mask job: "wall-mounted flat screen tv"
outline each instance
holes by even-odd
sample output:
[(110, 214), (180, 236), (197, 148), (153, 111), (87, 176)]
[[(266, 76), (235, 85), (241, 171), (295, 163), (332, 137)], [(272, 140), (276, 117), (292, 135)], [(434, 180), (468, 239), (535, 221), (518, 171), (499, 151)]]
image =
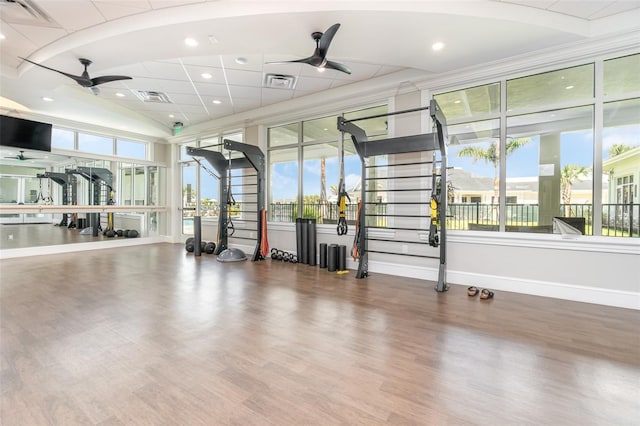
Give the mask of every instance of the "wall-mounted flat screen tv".
[(23, 119), (2, 115), (0, 115), (0, 145), (33, 150), (45, 151), (50, 152), (51, 148), (52, 124), (44, 123)]

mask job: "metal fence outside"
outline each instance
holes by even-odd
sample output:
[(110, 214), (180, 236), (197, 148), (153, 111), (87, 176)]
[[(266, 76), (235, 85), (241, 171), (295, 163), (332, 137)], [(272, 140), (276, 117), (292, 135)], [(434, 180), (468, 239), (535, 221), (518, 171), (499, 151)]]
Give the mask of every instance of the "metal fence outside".
[[(448, 203), (447, 229), (456, 230), (498, 230), (499, 216), (499, 204), (463, 203)], [(640, 205), (632, 203), (626, 204), (602, 204), (602, 235), (609, 236), (640, 236)], [(505, 224), (508, 230), (519, 230), (525, 232), (535, 232), (536, 227), (541, 229), (536, 232), (551, 232), (548, 227), (539, 227), (539, 204), (516, 204), (508, 203), (506, 207), (506, 217)], [(306, 203), (303, 208), (302, 217), (315, 219), (320, 223), (332, 224), (337, 223), (338, 215), (338, 206), (334, 203)], [(581, 217), (585, 218), (586, 234), (592, 234), (593, 216), (593, 204), (561, 204), (558, 216), (577, 218)], [(269, 211), (270, 221), (281, 222), (294, 222), (298, 215), (298, 203), (271, 203)], [(385, 215), (387, 211), (387, 204), (383, 202), (367, 206), (367, 213)], [(357, 214), (357, 203), (347, 204), (346, 214), (347, 222), (351, 224), (355, 223)], [(376, 226), (386, 226), (386, 221), (378, 220)]]

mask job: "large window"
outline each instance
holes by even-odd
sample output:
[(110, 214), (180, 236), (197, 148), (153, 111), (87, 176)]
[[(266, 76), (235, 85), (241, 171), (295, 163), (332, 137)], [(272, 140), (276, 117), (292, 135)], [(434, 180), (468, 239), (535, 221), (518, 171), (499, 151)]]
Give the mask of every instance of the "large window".
[[(220, 182), (218, 173), (208, 161), (201, 157), (193, 157), (187, 154), (186, 148), (190, 146), (223, 153), (227, 158), (230, 154), (233, 159), (241, 154), (234, 152), (229, 153), (224, 148), (223, 140), (227, 139), (237, 142), (243, 142), (244, 138), (242, 131), (217, 136), (209, 137), (196, 141), (183, 144), (180, 148), (180, 161), (182, 172), (182, 210), (183, 214), (182, 231), (185, 235), (193, 234), (193, 219), (199, 207), (201, 217), (205, 218), (218, 219), (220, 212), (220, 204), (228, 201), (221, 199), (220, 188)], [(232, 190), (236, 204), (230, 208), (231, 214), (238, 218), (247, 208), (243, 205), (243, 201), (247, 204), (254, 199), (242, 196), (244, 174), (256, 175), (254, 170), (232, 170)], [(249, 207), (255, 210), (255, 202)]]
[[(506, 184), (507, 197), (515, 198), (515, 203), (507, 203), (505, 222), (507, 232), (528, 232), (549, 233), (553, 232), (553, 218), (583, 218), (585, 223), (580, 228), (583, 233), (591, 235), (593, 197), (591, 172), (593, 163), (593, 107), (582, 107), (509, 117), (507, 121), (506, 162)], [(568, 222), (576, 219), (563, 219)]]
[(56, 148), (70, 150), (75, 150), (75, 132), (65, 129), (53, 128), (52, 133), (51, 144), (52, 148)]
[[(268, 209), (271, 221), (290, 222), (299, 217), (316, 219), (318, 223), (330, 224), (337, 223), (338, 215), (337, 206), (340, 176), (340, 152), (344, 152), (345, 189), (349, 195), (351, 202), (347, 204), (347, 220), (351, 222), (355, 221), (361, 182), (361, 163), (348, 136), (343, 139), (341, 134), (337, 129), (337, 116), (330, 116), (268, 128), (269, 164), (269, 204)], [(387, 133), (387, 118), (383, 117), (378, 119), (364, 120), (358, 123), (367, 133), (370, 139), (385, 138)], [(345, 118), (350, 119), (386, 113), (387, 105), (350, 112), (344, 114)]]
[(78, 150), (80, 151), (97, 154), (112, 155), (114, 154), (114, 138), (82, 133), (78, 133)]
[[(448, 224), (450, 229), (469, 230), (500, 230), (510, 232), (553, 232), (554, 221), (563, 220), (577, 227), (586, 235), (637, 236), (640, 217), (638, 186), (640, 179), (640, 99), (636, 96), (640, 90), (640, 54), (567, 68), (439, 94), (435, 97), (447, 118), (449, 134), (457, 137), (449, 147), (450, 186), (447, 190), (449, 201)], [(596, 112), (603, 110), (601, 128)], [(602, 176), (592, 176), (602, 165)], [(598, 67), (602, 69), (602, 78), (596, 77)], [(594, 184), (602, 185), (595, 190)]]
[(122, 139), (116, 139), (116, 155), (123, 157), (139, 159), (147, 159), (146, 150), (147, 144), (145, 143)]
[(622, 101), (605, 103), (604, 108), (604, 122), (602, 152), (603, 163), (602, 192), (602, 235), (619, 236), (638, 235), (640, 223), (640, 197), (638, 186), (640, 179), (640, 98)]
[(495, 231), (499, 229), (500, 127), (500, 84), (495, 83), (441, 94), (435, 97), (449, 123), (448, 130), (449, 136), (455, 136), (455, 143), (448, 147), (448, 186), (447, 191), (449, 214), (447, 225), (450, 229)]

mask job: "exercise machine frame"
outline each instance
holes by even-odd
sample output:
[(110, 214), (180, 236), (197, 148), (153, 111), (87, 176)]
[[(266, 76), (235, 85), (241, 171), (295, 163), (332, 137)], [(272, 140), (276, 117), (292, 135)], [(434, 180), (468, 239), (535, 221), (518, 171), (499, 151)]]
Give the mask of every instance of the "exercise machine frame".
[(221, 197), (220, 208), (220, 216), (218, 222), (218, 242), (215, 252), (216, 256), (228, 248), (229, 207), (227, 203), (229, 196), (229, 170), (253, 168), (256, 173), (256, 191), (257, 207), (256, 246), (251, 260), (255, 261), (261, 259), (260, 251), (261, 247), (260, 233), (262, 228), (262, 220), (261, 210), (265, 209), (265, 197), (264, 193), (265, 183), (265, 156), (259, 147), (227, 139), (223, 139), (223, 146), (226, 150), (243, 153), (243, 157), (237, 158), (226, 158), (222, 152), (208, 150), (202, 148), (186, 147), (186, 153), (191, 156), (205, 158), (218, 173)]
[[(368, 253), (366, 216), (366, 185), (364, 184), (367, 174), (366, 160), (370, 157), (389, 154), (398, 154), (434, 151), (440, 151), (440, 186), (441, 190), (439, 196), (439, 264), (436, 290), (441, 293), (449, 288), (446, 279), (446, 191), (447, 186), (446, 161), (446, 145), (449, 139), (446, 127), (446, 118), (435, 100), (431, 100), (429, 106), (348, 120), (343, 117), (338, 117), (337, 122), (338, 131), (350, 133), (355, 149), (361, 160), (361, 173), (363, 182), (360, 195), (362, 206), (359, 213), (358, 223), (360, 238), (358, 244), (359, 263), (356, 278), (364, 278), (368, 276)], [(353, 122), (412, 112), (417, 112), (429, 109), (435, 132), (431, 133), (391, 138), (380, 140), (368, 141), (366, 132)], [(434, 162), (433, 166), (431, 196), (436, 196), (436, 169), (434, 152)], [(392, 254), (402, 255), (400, 252)]]

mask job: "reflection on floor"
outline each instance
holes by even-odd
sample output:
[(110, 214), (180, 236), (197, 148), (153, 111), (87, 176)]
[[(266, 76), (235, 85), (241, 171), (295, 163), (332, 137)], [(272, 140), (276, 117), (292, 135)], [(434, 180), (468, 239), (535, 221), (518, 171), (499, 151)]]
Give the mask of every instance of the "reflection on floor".
[(81, 235), (79, 229), (69, 229), (65, 227), (54, 226), (53, 224), (4, 224), (0, 226), (0, 249), (10, 249), (76, 243), (101, 241), (112, 239), (103, 236), (99, 232), (99, 236), (95, 237), (91, 235)]

